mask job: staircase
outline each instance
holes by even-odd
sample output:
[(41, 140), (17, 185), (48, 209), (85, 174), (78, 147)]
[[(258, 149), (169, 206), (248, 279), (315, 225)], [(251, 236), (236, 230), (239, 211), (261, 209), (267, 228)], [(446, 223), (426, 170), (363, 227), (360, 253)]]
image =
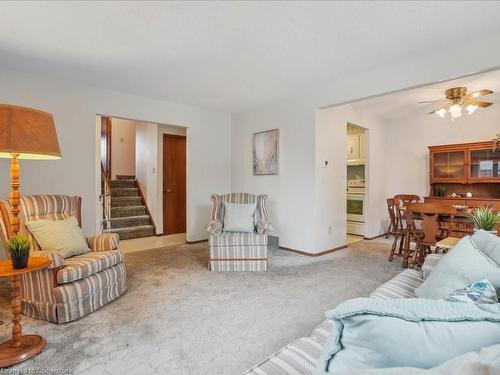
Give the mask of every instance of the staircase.
[(141, 237), (154, 236), (155, 232), (153, 222), (146, 207), (145, 203), (137, 185), (137, 181), (133, 179), (119, 179), (109, 181), (111, 189), (111, 217), (109, 221), (110, 225), (110, 232), (119, 234), (121, 240)]

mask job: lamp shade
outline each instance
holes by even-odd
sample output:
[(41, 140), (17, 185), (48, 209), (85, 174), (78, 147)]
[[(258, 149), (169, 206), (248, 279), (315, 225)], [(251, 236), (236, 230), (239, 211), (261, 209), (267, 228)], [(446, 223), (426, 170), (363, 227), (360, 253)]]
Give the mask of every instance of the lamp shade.
[(5, 158), (10, 158), (15, 154), (20, 159), (40, 159), (45, 160), (56, 159), (60, 159), (61, 155), (56, 132), (53, 116), (48, 113), (31, 108), (5, 104), (0, 104), (0, 157)]

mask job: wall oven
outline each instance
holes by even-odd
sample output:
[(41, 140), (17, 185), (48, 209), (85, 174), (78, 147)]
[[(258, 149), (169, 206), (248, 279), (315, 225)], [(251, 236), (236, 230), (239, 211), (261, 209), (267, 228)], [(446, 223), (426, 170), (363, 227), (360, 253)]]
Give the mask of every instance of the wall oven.
[(364, 235), (365, 211), (365, 195), (364, 180), (354, 180), (352, 181), (348, 181), (347, 194), (347, 234)]

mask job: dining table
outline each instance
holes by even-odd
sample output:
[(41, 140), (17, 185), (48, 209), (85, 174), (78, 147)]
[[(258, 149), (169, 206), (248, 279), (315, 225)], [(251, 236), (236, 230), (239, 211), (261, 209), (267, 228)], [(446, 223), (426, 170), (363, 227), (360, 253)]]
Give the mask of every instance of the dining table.
[[(473, 232), (473, 224), (468, 215), (472, 209), (467, 207), (461, 207), (457, 208), (450, 204), (442, 203), (425, 203), (419, 202), (404, 206), (399, 207), (401, 220), (401, 224), (405, 232), (404, 237), (403, 254), (403, 260), (402, 264), (403, 268), (409, 268), (409, 258), (412, 252), (411, 248), (411, 228), (406, 222), (405, 217), (410, 210), (413, 220), (419, 222), (422, 214), (438, 214), (438, 220), (448, 232), (448, 238), (452, 237), (455, 239), (449, 242), (456, 242), (456, 238), (460, 238)], [(454, 234), (454, 236), (449, 235)]]

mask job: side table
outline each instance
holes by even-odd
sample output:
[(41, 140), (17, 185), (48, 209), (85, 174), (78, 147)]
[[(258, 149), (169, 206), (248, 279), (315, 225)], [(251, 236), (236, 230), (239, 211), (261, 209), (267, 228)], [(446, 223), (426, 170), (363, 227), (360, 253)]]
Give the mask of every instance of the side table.
[(46, 340), (42, 337), (38, 335), (22, 335), (21, 316), (21, 298), (20, 294), (21, 286), (21, 275), (27, 273), (48, 267), (52, 261), (44, 257), (30, 257), (27, 268), (21, 269), (13, 269), (11, 261), (7, 260), (0, 261), (0, 277), (11, 276), (12, 296), (12, 307), (13, 319), (12, 338), (4, 343), (0, 344), (0, 367), (8, 367), (24, 361), (40, 353), (46, 345)]

